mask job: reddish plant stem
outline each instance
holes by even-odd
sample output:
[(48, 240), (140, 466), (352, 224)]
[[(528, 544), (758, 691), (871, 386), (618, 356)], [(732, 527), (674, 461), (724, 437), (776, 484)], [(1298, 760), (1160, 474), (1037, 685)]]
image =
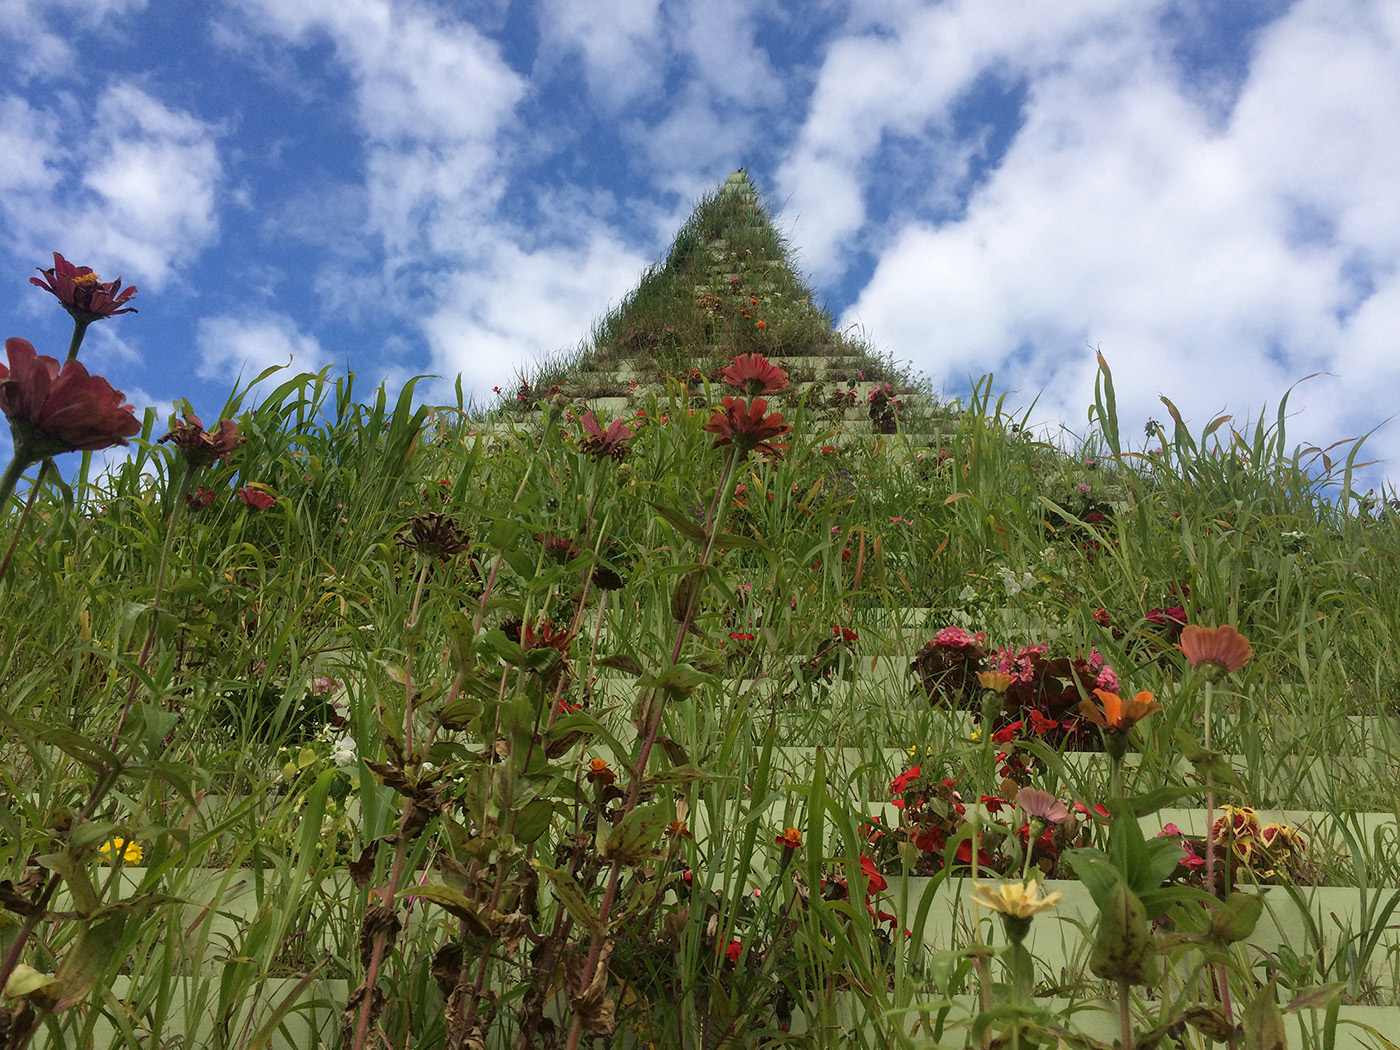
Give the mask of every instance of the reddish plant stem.
[[(652, 693), (648, 722), (633, 768), (633, 775), (622, 813), (622, 819), (636, 807), (650, 754), (658, 734), (666, 702), (666, 692), (656, 688)], [(741, 453), (735, 446), (726, 462), (706, 524), (706, 542), (701, 554), (699, 572), (703, 572), (709, 564), (735, 479), (735, 467)], [(610, 865), (609, 878), (599, 910), (599, 930), (593, 934), (578, 993), (584, 995), (592, 983), (602, 948), (607, 924), (621, 878), (621, 862), (615, 859)], [(697, 606), (701, 587), (692, 588), (671, 654), (671, 666), (677, 664)], [(567, 1050), (577, 1050), (582, 1033), (582, 1018), (575, 1012), (572, 1019)]]

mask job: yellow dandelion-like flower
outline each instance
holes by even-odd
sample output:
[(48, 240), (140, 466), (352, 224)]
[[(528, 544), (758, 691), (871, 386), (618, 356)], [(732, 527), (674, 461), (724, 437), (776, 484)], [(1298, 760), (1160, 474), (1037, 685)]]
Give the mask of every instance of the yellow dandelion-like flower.
[(1034, 881), (1023, 883), (1018, 881), (1005, 883), (998, 886), (987, 884), (974, 884), (972, 898), (977, 903), (1012, 918), (1027, 919), (1053, 908), (1063, 896), (1059, 891), (1051, 893), (1044, 897), (1040, 896), (1038, 883)]
[(123, 865), (136, 865), (142, 862), (144, 855), (141, 845), (133, 841), (121, 838), (114, 838), (102, 844), (99, 848), (99, 854), (110, 864), (116, 865), (118, 857)]

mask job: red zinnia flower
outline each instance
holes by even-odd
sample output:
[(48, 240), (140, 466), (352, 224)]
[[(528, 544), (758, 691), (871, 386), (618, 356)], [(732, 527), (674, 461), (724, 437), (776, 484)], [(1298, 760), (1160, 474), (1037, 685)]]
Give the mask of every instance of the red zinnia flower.
[(276, 498), (270, 494), (261, 490), (250, 487), (244, 487), (236, 490), (236, 495), (248, 506), (256, 510), (266, 510), (272, 507), (276, 502)]
[(624, 459), (629, 450), (624, 443), (635, 437), (635, 433), (621, 420), (614, 420), (605, 432), (591, 410), (584, 415), (580, 421), (586, 432), (579, 445), (580, 451), (600, 459), (606, 455), (616, 460)]
[(786, 849), (796, 850), (801, 848), (802, 844), (800, 830), (795, 827), (787, 827), (781, 834), (776, 837), (775, 844), (782, 846)]
[(781, 453), (789, 447), (785, 442), (775, 442), (770, 440), (791, 433), (792, 427), (784, 423), (781, 413), (766, 414), (768, 403), (763, 397), (755, 397), (750, 405), (738, 399), (726, 397), (709, 422), (703, 425), (702, 429), (720, 436), (713, 447), (717, 448), (732, 444), (744, 455), (755, 450), (775, 458), (781, 458)]
[(1248, 639), (1231, 626), (1206, 628), (1191, 624), (1181, 631), (1179, 646), (1192, 666), (1207, 679), (1214, 682), (1224, 675), (1239, 670), (1254, 655)]
[(787, 373), (759, 354), (743, 354), (732, 358), (731, 363), (721, 370), (720, 377), (729, 385), (741, 388), (750, 396), (770, 394), (788, 387)]
[(111, 282), (102, 282), (99, 276), (89, 267), (76, 267), (55, 251), (53, 268), (39, 271), (45, 278), (30, 278), (31, 283), (52, 293), (76, 321), (85, 324), (95, 320), (129, 312), (136, 312), (134, 308), (125, 305), (138, 292), (135, 286), (122, 290), (120, 278)]
[(37, 354), (29, 341), (12, 337), (5, 342), (9, 366), (0, 365), (0, 409), (10, 421), (18, 455), (24, 455), (29, 463), (61, 452), (105, 449), (110, 446), (127, 444), (126, 438), (140, 432), (141, 425), (132, 413), (132, 404), (123, 404), (123, 395), (102, 378), (90, 375), (83, 364), (73, 359), (61, 365), (55, 358)]

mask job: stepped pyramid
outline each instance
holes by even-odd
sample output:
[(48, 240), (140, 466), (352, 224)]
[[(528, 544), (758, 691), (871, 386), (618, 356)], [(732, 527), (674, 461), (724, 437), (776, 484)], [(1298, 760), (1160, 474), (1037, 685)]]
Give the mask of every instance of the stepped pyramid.
[(937, 437), (931, 426), (933, 399), (900, 367), (872, 352), (860, 338), (834, 329), (831, 316), (814, 304), (811, 292), (793, 269), (787, 244), (772, 223), (748, 174), (742, 168), (702, 201), (678, 233), (666, 258), (646, 271), (635, 288), (617, 308), (602, 318), (570, 359), (546, 363), (504, 396), (506, 415), (530, 414), (546, 396), (563, 395), (577, 414), (592, 408), (602, 419), (633, 415), (653, 396), (668, 397), (668, 382), (680, 383), (697, 404), (705, 403), (704, 388), (735, 354), (760, 353), (786, 369), (791, 386), (770, 400), (788, 415), (805, 398), (809, 420), (830, 430), (830, 443), (842, 443), (871, 435), (898, 435), (922, 445)]

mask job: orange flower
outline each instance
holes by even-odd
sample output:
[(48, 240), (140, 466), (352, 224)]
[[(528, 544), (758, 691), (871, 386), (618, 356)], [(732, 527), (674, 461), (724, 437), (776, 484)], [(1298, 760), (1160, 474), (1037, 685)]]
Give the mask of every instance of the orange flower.
[(1094, 693), (1099, 699), (1101, 707), (1086, 699), (1079, 702), (1080, 715), (1092, 722), (1108, 733), (1126, 734), (1138, 722), (1151, 713), (1162, 710), (1162, 706), (1156, 702), (1151, 692), (1140, 692), (1134, 699), (1125, 701), (1116, 694), (1102, 689), (1095, 689)]
[(1190, 624), (1182, 630), (1178, 647), (1182, 650), (1190, 664), (1211, 683), (1216, 682), (1226, 674), (1239, 670), (1254, 655), (1248, 639), (1230, 625), (1208, 628)]
[(1011, 675), (994, 671), (978, 672), (977, 676), (979, 683), (983, 688), (996, 693), (1003, 694), (1008, 690), (1015, 680)]
[(591, 782), (597, 784), (612, 785), (616, 780), (616, 775), (611, 769), (607, 759), (594, 758), (590, 760), (586, 778)]
[(787, 849), (795, 850), (800, 849), (802, 845), (801, 834), (799, 829), (795, 827), (788, 827), (775, 839), (775, 843)]
[(766, 328), (766, 323), (762, 320), (757, 320), (756, 325), (757, 329), (762, 330)]

